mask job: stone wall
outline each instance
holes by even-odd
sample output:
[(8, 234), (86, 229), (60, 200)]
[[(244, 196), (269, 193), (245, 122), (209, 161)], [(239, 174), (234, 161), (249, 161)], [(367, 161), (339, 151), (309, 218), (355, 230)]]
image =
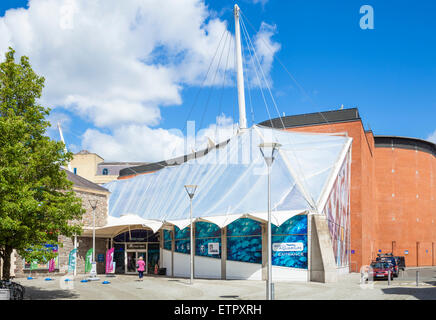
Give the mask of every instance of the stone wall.
[(93, 211), (90, 202), (97, 201), (97, 205), (95, 211), (95, 226), (99, 227), (103, 226), (107, 224), (108, 210), (108, 194), (92, 193), (83, 191), (75, 190), (78, 197), (82, 199), (82, 206), (86, 211), (82, 217), (81, 223), (86, 227), (93, 227)]
[[(85, 261), (86, 253), (92, 246), (92, 238), (88, 237), (78, 237), (78, 242), (77, 265), (77, 274), (84, 274), (85, 270)], [(104, 238), (96, 238), (95, 243), (95, 256), (96, 262), (99, 254), (103, 254), (105, 258), (105, 255), (108, 248), (108, 239)], [(97, 262), (97, 274), (105, 274), (105, 262)]]
[[(82, 207), (87, 211), (83, 214), (81, 222), (83, 226), (88, 228), (93, 226), (93, 211), (89, 200), (97, 200), (97, 206), (95, 212), (95, 226), (100, 227), (106, 225), (108, 214), (108, 198), (109, 194), (97, 193), (79, 190), (75, 188), (76, 195), (82, 199)], [(58, 251), (59, 257), (59, 269), (49, 275), (67, 274), (68, 269), (69, 252), (74, 248), (74, 237), (69, 238), (60, 235), (59, 240), (61, 244)], [(86, 253), (92, 246), (92, 237), (83, 237), (77, 236), (77, 243), (78, 248), (77, 259), (77, 275), (84, 274), (85, 270), (85, 261)], [(14, 253), (15, 265), (13, 266), (15, 277), (21, 277), (28, 276), (31, 271), (23, 269), (23, 260), (18, 254)], [(106, 251), (108, 248), (108, 239), (104, 238), (96, 238), (96, 253), (95, 255), (97, 261), (99, 253), (105, 255)], [(101, 274), (105, 272), (105, 262), (97, 262), (97, 273)], [(33, 270), (31, 275), (48, 275), (48, 270)], [(78, 221), (72, 221), (72, 223), (76, 223)]]

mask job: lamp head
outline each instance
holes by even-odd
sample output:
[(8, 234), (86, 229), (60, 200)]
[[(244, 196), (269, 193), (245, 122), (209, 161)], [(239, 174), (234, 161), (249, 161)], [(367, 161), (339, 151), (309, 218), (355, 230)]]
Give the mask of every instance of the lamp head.
[(98, 202), (97, 200), (93, 200), (89, 199), (89, 201), (88, 199), (89, 203), (93, 210), (95, 210), (97, 206), (97, 202)]
[(270, 166), (273, 162), (277, 153), (281, 146), (281, 144), (272, 142), (264, 142), (259, 145), (260, 150), (268, 166)]
[(191, 200), (193, 198), (196, 190), (198, 186), (196, 185), (184, 185), (185, 189), (188, 194)]

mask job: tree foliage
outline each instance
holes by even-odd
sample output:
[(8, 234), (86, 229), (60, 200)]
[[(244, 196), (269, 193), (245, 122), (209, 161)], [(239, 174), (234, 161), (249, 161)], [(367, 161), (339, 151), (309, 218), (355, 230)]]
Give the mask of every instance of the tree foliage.
[(15, 63), (15, 51), (11, 47), (0, 65), (0, 256), (5, 261), (3, 276), (9, 277), (7, 266), (13, 248), (27, 260), (35, 259), (41, 262), (45, 262), (54, 257), (54, 253), (41, 250), (45, 244), (61, 244), (57, 241), (61, 235), (69, 237), (81, 233), (81, 226), (70, 221), (80, 221), (83, 211), (80, 199), (76, 197), (72, 189), (72, 183), (68, 181), (65, 171), (60, 168), (72, 159), (72, 154), (64, 151), (64, 144), (53, 140), (46, 136), (46, 131), (50, 124), (46, 119), (51, 109), (41, 106), (38, 102), (44, 86), (44, 78), (37, 75), (32, 69), (28, 57), (22, 56), (19, 63)]

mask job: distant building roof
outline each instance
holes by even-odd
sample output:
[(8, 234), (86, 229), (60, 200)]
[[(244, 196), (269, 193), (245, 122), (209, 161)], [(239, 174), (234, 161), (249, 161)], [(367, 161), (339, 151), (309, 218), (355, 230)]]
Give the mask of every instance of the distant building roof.
[[(118, 176), (121, 170), (129, 167), (145, 165), (150, 164), (147, 162), (102, 162), (97, 165), (97, 175), (115, 175)], [(106, 171), (105, 174), (104, 174), (104, 170)]]
[(76, 155), (91, 155), (91, 154), (95, 155), (101, 159), (104, 160), (102, 157), (95, 153), (91, 152), (90, 152), (87, 150), (82, 150), (75, 154)]
[(212, 148), (210, 147), (206, 149), (191, 153), (191, 154), (180, 156), (169, 160), (165, 160), (157, 162), (134, 166), (124, 168), (119, 171), (119, 177), (127, 177), (133, 175), (148, 173), (156, 171), (168, 166), (173, 166), (181, 164), (187, 162), (188, 160), (195, 159), (202, 157), (208, 154), (209, 151), (215, 148), (219, 149), (227, 145), (230, 140), (231, 139), (227, 139), (227, 140), (216, 145)]
[(354, 121), (361, 120), (357, 108), (351, 108), (347, 109), (344, 109), (319, 112), (287, 116), (272, 119), (261, 122), (260, 125), (279, 129), (288, 128), (306, 126), (325, 124)]
[(413, 150), (417, 150), (431, 154), (436, 157), (436, 144), (429, 141), (416, 138), (395, 136), (390, 136), (378, 135), (374, 137), (375, 147), (380, 148), (397, 148)]
[(150, 163), (148, 162), (103, 162), (98, 164), (99, 166), (110, 165), (122, 165), (129, 166), (144, 165)]
[(77, 153), (75, 154), (79, 154), (83, 155), (88, 154), (92, 154), (87, 150), (82, 150)]
[(75, 174), (68, 170), (62, 169), (66, 172), (68, 180), (72, 182), (75, 187), (90, 189), (103, 192), (109, 192), (109, 190), (103, 187), (84, 178), (80, 176)]

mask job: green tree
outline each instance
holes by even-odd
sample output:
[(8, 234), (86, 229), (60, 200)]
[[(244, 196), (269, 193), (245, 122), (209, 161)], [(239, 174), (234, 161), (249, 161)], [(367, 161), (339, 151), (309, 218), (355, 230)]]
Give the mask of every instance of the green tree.
[(0, 256), (3, 260), (3, 279), (9, 279), (11, 255), (14, 249), (28, 261), (37, 260), (43, 263), (54, 257), (54, 253), (43, 250), (45, 244), (59, 244), (60, 235), (68, 237), (81, 233), (82, 228), (79, 222), (84, 211), (80, 199), (76, 197), (71, 184), (61, 166), (65, 166), (72, 158), (72, 154), (64, 151), (64, 143), (52, 140), (45, 134), (50, 124), (46, 119), (51, 110), (38, 104), (44, 85), (44, 78), (37, 75), (32, 69), (28, 58), (24, 56), (16, 64), (13, 49), (9, 48), (4, 61), (0, 65)]

